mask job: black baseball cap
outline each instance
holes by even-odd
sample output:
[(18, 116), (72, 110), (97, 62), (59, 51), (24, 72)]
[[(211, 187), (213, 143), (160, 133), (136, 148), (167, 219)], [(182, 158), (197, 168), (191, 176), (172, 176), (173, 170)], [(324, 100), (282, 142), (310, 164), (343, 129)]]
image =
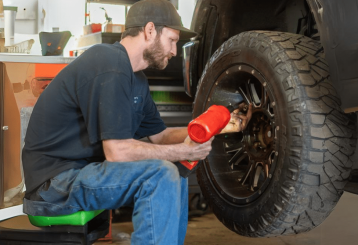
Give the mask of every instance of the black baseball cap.
[(142, 0), (132, 5), (128, 12), (125, 25), (126, 29), (134, 27), (143, 27), (149, 22), (153, 22), (157, 26), (163, 26), (171, 28), (180, 31), (180, 35), (181, 39), (189, 39), (196, 36), (197, 33), (188, 29), (184, 27), (181, 21), (181, 18), (178, 13), (173, 4), (167, 0)]

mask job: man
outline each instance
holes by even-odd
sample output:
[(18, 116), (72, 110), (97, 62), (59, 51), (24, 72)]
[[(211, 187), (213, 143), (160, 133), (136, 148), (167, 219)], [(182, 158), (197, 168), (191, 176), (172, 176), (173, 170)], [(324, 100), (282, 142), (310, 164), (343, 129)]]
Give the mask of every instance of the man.
[[(150, 95), (147, 80), (141, 71), (149, 66), (163, 70), (167, 66), (169, 59), (177, 54), (176, 45), (180, 35), (190, 37), (196, 34), (182, 27), (179, 15), (171, 3), (165, 0), (144, 0), (133, 5), (128, 13), (125, 32), (121, 43), (96, 45), (87, 51), (62, 70), (43, 92), (34, 108), (28, 127), (23, 154), (23, 159), (27, 191), (24, 201), (24, 212), (33, 215), (52, 216), (71, 213), (81, 210), (113, 209), (130, 205), (134, 205), (133, 218), (134, 232), (131, 239), (132, 244), (183, 244), (186, 232), (187, 220), (187, 180), (179, 176), (178, 168), (172, 163), (181, 160), (193, 160), (204, 159), (210, 152), (212, 139), (205, 144), (197, 144), (188, 137), (186, 128), (166, 128)], [(240, 115), (233, 117), (233, 122), (225, 130), (240, 131), (250, 118)], [(144, 137), (148, 137), (151, 144), (137, 140)], [(238, 119), (244, 120), (242, 125)]]

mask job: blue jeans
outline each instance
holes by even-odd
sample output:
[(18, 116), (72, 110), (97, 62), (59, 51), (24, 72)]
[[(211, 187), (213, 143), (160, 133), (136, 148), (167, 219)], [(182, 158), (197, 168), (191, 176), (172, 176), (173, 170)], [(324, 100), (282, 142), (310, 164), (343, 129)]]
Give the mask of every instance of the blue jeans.
[(171, 162), (159, 160), (145, 160), (133, 162), (114, 162), (92, 163), (81, 169), (74, 169), (68, 170), (51, 179), (51, 183), (48, 188), (39, 188), (38, 193), (45, 201), (33, 201), (24, 199), (24, 212), (31, 215), (50, 216), (73, 213), (82, 210), (116, 209), (122, 206), (134, 206), (132, 219), (134, 230), (131, 237), (131, 244), (161, 244), (165, 245), (172, 244), (184, 244), (188, 219), (188, 186), (187, 179), (180, 177), (177, 167)]

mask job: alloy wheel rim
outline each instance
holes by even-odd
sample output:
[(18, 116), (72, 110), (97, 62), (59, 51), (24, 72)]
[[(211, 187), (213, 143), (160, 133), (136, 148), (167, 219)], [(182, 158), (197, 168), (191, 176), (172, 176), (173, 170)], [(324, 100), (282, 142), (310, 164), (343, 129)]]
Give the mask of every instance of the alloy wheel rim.
[[(277, 137), (279, 130), (278, 121), (278, 117), (275, 113), (278, 109), (272, 91), (263, 75), (257, 69), (245, 64), (239, 64), (232, 66), (220, 74), (213, 85), (209, 94), (205, 108), (231, 97), (228, 93), (240, 94), (244, 99), (246, 104), (253, 103), (252, 117), (247, 127), (243, 132), (223, 134), (217, 135), (213, 143), (213, 149), (209, 156), (205, 159), (205, 168), (211, 180), (220, 194), (228, 201), (237, 204), (247, 204), (252, 202), (262, 195), (270, 183), (273, 176), (279, 154), (278, 147), (279, 138)], [(247, 106), (243, 110), (248, 110)]]

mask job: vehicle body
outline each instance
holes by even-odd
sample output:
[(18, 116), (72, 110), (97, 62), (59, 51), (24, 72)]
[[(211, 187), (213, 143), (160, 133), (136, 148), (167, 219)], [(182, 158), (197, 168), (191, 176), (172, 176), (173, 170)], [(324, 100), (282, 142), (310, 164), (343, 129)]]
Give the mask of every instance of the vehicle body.
[(319, 0), (255, 0), (251, 1), (241, 0), (198, 0), (193, 17), (191, 29), (197, 32), (198, 36), (184, 46), (184, 84), (187, 94), (195, 98), (193, 106), (193, 117), (199, 115), (209, 106), (229, 98), (228, 93), (241, 95), (254, 105), (253, 116), (247, 129), (242, 133), (217, 136), (213, 143), (213, 150), (197, 171), (198, 181), (205, 197), (220, 221), (231, 230), (242, 235), (256, 237), (292, 234), (308, 231), (320, 224), (329, 215), (341, 196), (353, 165), (353, 159), (357, 138), (355, 113), (358, 109), (358, 98), (355, 93), (358, 89), (358, 34), (355, 26), (358, 22), (357, 1)]

